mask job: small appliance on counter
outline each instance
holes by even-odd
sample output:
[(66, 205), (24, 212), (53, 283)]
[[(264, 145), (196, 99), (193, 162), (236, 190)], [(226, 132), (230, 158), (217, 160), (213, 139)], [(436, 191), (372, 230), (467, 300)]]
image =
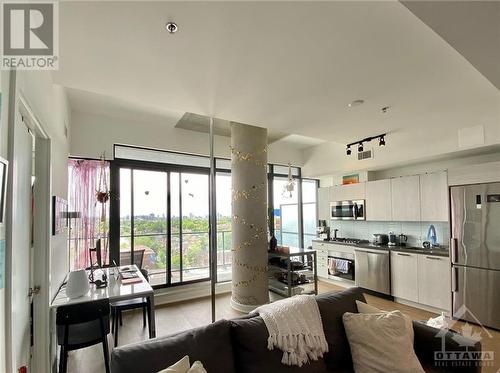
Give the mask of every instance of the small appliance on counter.
[(378, 245), (387, 245), (389, 241), (389, 238), (387, 234), (373, 234), (374, 237), (373, 244)]
[(396, 246), (397, 244), (397, 237), (395, 233), (393, 232), (389, 232), (388, 237), (388, 246)]
[(406, 235), (402, 234), (401, 234), (397, 237), (399, 237), (399, 246), (406, 246), (406, 241), (407, 243), (408, 237)]
[(325, 241), (329, 241), (330, 239), (330, 227), (327, 226), (326, 221), (327, 220), (319, 220), (317, 230), (318, 238)]

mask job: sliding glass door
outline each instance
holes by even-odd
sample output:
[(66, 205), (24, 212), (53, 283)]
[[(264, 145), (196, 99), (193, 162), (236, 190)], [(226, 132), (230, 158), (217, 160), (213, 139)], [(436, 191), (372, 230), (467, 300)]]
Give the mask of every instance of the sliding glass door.
[(119, 167), (120, 251), (119, 256), (121, 265), (134, 264), (148, 271), (151, 285), (159, 287), (175, 284), (209, 279), (209, 232), (208, 177), (207, 173), (181, 172), (164, 169), (134, 166), (130, 167)]

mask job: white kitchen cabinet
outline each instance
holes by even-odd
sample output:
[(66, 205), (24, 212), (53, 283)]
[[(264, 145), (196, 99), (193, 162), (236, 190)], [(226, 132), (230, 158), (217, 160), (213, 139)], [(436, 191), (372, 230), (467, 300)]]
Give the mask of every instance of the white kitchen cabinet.
[(384, 180), (371, 181), (366, 183), (366, 203), (365, 207), (366, 213), (366, 220), (373, 221), (392, 221), (392, 214), (391, 181), (389, 178)]
[(451, 269), (448, 257), (444, 257), (420, 254), (418, 257), (418, 277), (419, 281), (418, 292), (418, 302), (430, 306), (449, 311), (451, 307)]
[(415, 302), (418, 302), (419, 298), (418, 285), (418, 271), (417, 269), (418, 261), (417, 257), (421, 254), (417, 254), (391, 251), (391, 286), (392, 290), (391, 292), (392, 296)]
[(329, 188), (327, 187), (323, 187), (318, 189), (318, 219), (322, 220), (326, 220), (329, 226), (330, 216), (330, 203)]
[(344, 185), (334, 186), (330, 187), (330, 201), (332, 202), (348, 200), (360, 200), (365, 199), (365, 187), (366, 183), (359, 183)]
[(395, 221), (421, 221), (420, 212), (420, 184), (419, 175), (414, 176), (408, 176), (391, 179), (391, 198), (392, 220)]
[(420, 175), (420, 188), (421, 210), (421, 221), (448, 221), (448, 189), (447, 172), (438, 172), (434, 173)]

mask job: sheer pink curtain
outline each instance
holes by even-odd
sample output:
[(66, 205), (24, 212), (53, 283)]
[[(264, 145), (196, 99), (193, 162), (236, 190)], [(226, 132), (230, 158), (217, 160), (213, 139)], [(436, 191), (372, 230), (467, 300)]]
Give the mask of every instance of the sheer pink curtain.
[(103, 265), (108, 263), (109, 199), (103, 203), (98, 201), (97, 194), (99, 192), (107, 191), (109, 184), (109, 162), (104, 161), (82, 160), (75, 160), (71, 159), (68, 164), (69, 178), (69, 206), (70, 225), (71, 229), (69, 234), (70, 266), (71, 270), (79, 269), (88, 267), (90, 264), (88, 249), (95, 247), (95, 242), (99, 237), (101, 240), (102, 259)]

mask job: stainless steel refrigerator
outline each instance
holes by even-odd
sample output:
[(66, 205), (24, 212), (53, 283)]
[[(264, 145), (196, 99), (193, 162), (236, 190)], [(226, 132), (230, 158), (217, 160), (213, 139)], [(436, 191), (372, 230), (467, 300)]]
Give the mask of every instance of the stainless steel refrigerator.
[(489, 183), (463, 186), (451, 187), (451, 239), (452, 283), (452, 303), (453, 316), (462, 319), (500, 329), (500, 183)]

